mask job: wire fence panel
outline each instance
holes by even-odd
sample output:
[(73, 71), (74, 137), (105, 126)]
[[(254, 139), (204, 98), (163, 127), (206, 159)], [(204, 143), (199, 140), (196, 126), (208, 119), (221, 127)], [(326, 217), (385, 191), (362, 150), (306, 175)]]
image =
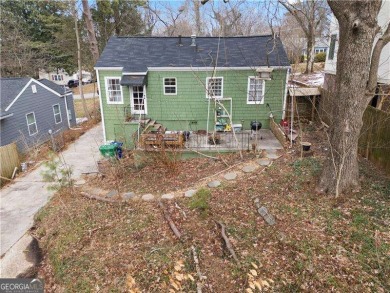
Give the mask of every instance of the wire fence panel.
[(189, 138), (185, 143), (185, 147), (191, 149), (216, 150), (249, 150), (250, 146), (250, 133), (238, 132), (234, 134), (231, 132), (224, 132), (218, 133), (213, 134), (191, 134)]

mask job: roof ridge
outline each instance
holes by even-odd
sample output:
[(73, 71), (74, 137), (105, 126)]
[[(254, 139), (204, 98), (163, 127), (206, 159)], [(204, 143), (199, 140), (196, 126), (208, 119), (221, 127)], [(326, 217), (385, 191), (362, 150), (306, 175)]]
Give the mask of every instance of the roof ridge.
[[(252, 38), (265, 37), (274, 36), (271, 34), (264, 34), (262, 35), (241, 36), (229, 36), (225, 37), (211, 36), (196, 36), (196, 38), (218, 39), (219, 38), (223, 39), (236, 38)], [(119, 38), (152, 38), (156, 39), (160, 38), (171, 39), (176, 39), (180, 36), (179, 35), (175, 36), (133, 36), (129, 35), (131, 36), (114, 36), (112, 37)], [(191, 36), (183, 36), (183, 35), (180, 37), (185, 38), (191, 38)]]

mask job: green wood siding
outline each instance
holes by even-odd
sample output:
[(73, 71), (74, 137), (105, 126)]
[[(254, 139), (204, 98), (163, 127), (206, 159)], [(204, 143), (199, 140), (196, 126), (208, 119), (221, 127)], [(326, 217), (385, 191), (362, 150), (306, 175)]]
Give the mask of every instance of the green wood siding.
[[(147, 84), (146, 91), (148, 112), (146, 116), (161, 123), (170, 130), (193, 130), (206, 129), (207, 122), (209, 101), (206, 97), (206, 78), (212, 76), (212, 72), (198, 71), (172, 71), (168, 72), (158, 71), (149, 71), (147, 77)], [(283, 102), (287, 69), (275, 70), (272, 74), (273, 79), (265, 82), (265, 93), (264, 104), (247, 104), (248, 76), (256, 76), (255, 70), (228, 70), (218, 71), (214, 76), (223, 78), (223, 97), (232, 97), (232, 115), (234, 124), (243, 123), (244, 129), (249, 129), (250, 121), (259, 119), (263, 124), (263, 128), (269, 128), (269, 110), (266, 104), (270, 105), (276, 121), (280, 120), (282, 116)], [(125, 121), (125, 107), (130, 105), (130, 92), (128, 87), (122, 87), (124, 105), (108, 105), (106, 101), (105, 81), (104, 77), (122, 76), (120, 71), (105, 71), (99, 70), (100, 87), (106, 130), (106, 138), (109, 140), (127, 137), (126, 142), (131, 134), (126, 131), (136, 131), (136, 127), (127, 125)], [(168, 77), (175, 77), (177, 81), (177, 95), (164, 95), (163, 80)], [(209, 131), (214, 128), (214, 102), (210, 101), (210, 110)], [(228, 111), (230, 107), (227, 102), (223, 102)]]

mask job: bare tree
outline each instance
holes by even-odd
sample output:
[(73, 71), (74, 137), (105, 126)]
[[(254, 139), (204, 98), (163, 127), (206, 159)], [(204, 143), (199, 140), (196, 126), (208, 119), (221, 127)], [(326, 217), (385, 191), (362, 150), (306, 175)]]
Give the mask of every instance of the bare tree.
[(305, 73), (310, 73), (313, 71), (314, 59), (314, 53), (315, 39), (327, 18), (329, 10), (325, 1), (326, 0), (300, 0), (294, 1), (282, 0), (278, 0), (280, 4), (284, 6), (291, 15), (295, 18), (301, 27), (303, 31), (307, 41), (307, 60)]
[(188, 9), (184, 5), (177, 8), (169, 3), (157, 3), (160, 5), (155, 4), (153, 7), (150, 3), (147, 5), (147, 9), (155, 16), (157, 20), (163, 24), (164, 29), (161, 33), (164, 35), (169, 36), (179, 35), (178, 31), (180, 28), (180, 22), (179, 17)]
[(99, 51), (93, 22), (89, 5), (88, 0), (82, 0), (84, 18), (87, 31), (89, 42), (90, 51), (91, 51), (93, 59), (93, 63), (95, 64), (99, 58)]
[(74, 1), (73, 18), (74, 18), (75, 30), (76, 37), (77, 51), (78, 68), (79, 86), (80, 98), (81, 96), (84, 113), (87, 118), (90, 119), (91, 117), (88, 111), (82, 88), (82, 75), (81, 54), (81, 47), (79, 34), (78, 21), (78, 14), (76, 1)]
[[(365, 110), (373, 95), (374, 90), (377, 84), (377, 77), (380, 55), (384, 46), (390, 42), (390, 26), (382, 28), (378, 25), (378, 14), (381, 7), (382, 1), (378, 0), (372, 1), (327, 1), (339, 23), (339, 47), (337, 57), (337, 70), (335, 78), (335, 88), (331, 95), (333, 106), (331, 116), (332, 122), (329, 129), (329, 140), (331, 148), (326, 161), (324, 165), (318, 188), (319, 191), (333, 194), (337, 196), (347, 190), (359, 188), (359, 172), (357, 156), (359, 135), (363, 124), (362, 118)], [(378, 40), (375, 44), (376, 37)]]

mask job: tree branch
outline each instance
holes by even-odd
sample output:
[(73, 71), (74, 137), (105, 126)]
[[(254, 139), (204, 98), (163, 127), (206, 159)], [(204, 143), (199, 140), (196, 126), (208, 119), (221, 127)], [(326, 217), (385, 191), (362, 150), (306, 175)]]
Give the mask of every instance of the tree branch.
[(377, 84), (377, 78), (379, 66), (380, 58), (382, 50), (390, 41), (390, 24), (388, 24), (387, 28), (382, 36), (382, 37), (379, 38), (374, 47), (371, 58), (371, 63), (370, 68), (369, 77), (367, 85), (367, 93), (370, 97), (371, 99), (372, 94), (369, 94), (373, 92), (374, 92)]

